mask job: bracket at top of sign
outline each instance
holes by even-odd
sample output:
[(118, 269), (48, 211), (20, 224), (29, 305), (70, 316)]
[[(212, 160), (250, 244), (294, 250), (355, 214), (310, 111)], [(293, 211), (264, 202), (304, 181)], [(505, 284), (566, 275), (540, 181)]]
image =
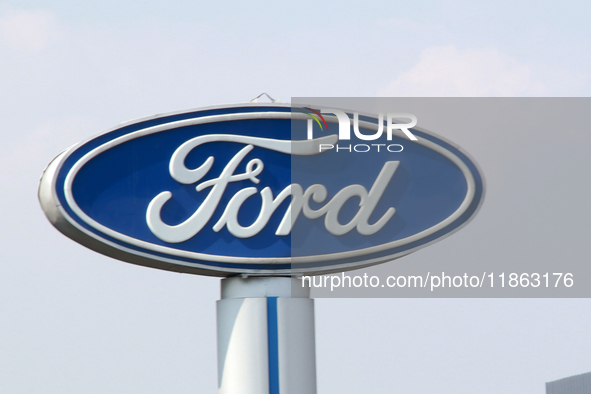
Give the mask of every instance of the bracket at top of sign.
[(258, 99), (262, 96), (264, 95), (271, 100), (272, 103), (280, 103), (281, 101), (281, 99), (273, 99), (268, 93), (264, 92), (251, 100), (250, 99), (250, 103), (258, 103), (259, 101)]

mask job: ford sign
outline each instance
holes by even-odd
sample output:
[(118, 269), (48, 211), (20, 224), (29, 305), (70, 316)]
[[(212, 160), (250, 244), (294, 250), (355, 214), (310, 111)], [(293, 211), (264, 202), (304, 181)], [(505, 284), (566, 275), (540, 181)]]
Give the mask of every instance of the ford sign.
[(474, 162), (455, 145), (417, 127), (415, 115), (394, 112), (372, 116), (331, 108), (296, 107), (276, 104), (244, 104), (232, 106), (213, 107), (155, 116), (129, 122), (74, 146), (57, 156), (44, 171), (39, 188), (39, 198), (44, 212), (55, 227), (70, 238), (100, 253), (131, 263), (179, 272), (216, 276), (316, 274), (348, 270), (385, 262), (408, 254), (445, 237), (465, 225), (478, 211), (484, 196), (484, 181)]

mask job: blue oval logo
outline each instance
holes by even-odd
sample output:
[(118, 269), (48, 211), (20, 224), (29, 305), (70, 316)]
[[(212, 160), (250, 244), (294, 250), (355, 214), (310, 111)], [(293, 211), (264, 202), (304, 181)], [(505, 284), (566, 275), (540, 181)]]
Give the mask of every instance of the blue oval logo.
[(242, 273), (257, 275), (278, 275), (336, 272), (384, 262), (410, 253), (450, 234), (464, 225), (476, 214), (484, 195), (483, 180), (474, 162), (457, 147), (417, 127), (413, 114), (384, 114), (374, 117), (333, 109), (301, 108), (272, 104), (217, 107), (164, 115), (130, 122), (68, 149), (50, 163), (42, 177), (39, 193), (41, 205), (51, 222), (67, 236), (103, 254), (136, 264), (181, 272), (220, 276)]

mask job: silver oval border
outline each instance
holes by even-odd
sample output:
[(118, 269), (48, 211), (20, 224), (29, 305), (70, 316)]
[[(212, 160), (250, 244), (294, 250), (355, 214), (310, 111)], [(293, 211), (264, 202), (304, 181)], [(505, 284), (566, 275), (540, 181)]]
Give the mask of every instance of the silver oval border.
[[(70, 154), (96, 137), (91, 138), (75, 145), (60, 154), (47, 167), (40, 182), (39, 199), (46, 214), (54, 225), (68, 236), (88, 246), (64, 226), (63, 219), (76, 230), (102, 244), (130, 255), (145, 259), (145, 261), (131, 261), (127, 258), (108, 253), (109, 256), (136, 264), (174, 271), (216, 276), (226, 276), (233, 273), (244, 273), (258, 275), (288, 275), (329, 273), (361, 268), (381, 263), (399, 258), (447, 237), (463, 227), (473, 218), (480, 208), (484, 197), (484, 178), (482, 179), (483, 195), (473, 214), (456, 228), (430, 241), (405, 251), (368, 260), (315, 267), (296, 267), (299, 264), (328, 261), (362, 256), (395, 248), (417, 241), (445, 228), (452, 223), (466, 211), (473, 201), (476, 187), (474, 178), (470, 170), (459, 157), (441, 146), (420, 137), (415, 142), (439, 153), (453, 162), (463, 173), (467, 183), (467, 190), (465, 198), (459, 208), (445, 220), (430, 228), (406, 238), (388, 243), (358, 250), (321, 255), (294, 257), (262, 258), (222, 256), (185, 251), (153, 244), (130, 237), (112, 230), (98, 223), (86, 215), (77, 205), (71, 193), (71, 184), (80, 168), (91, 158), (112, 147), (134, 138), (174, 128), (203, 123), (250, 119), (292, 119), (296, 118), (307, 119), (306, 115), (288, 112), (248, 112), (244, 113), (207, 116), (168, 123), (136, 131), (114, 139), (89, 152), (76, 162), (67, 174), (64, 189), (68, 205), (81, 220), (92, 228), (125, 243), (148, 250), (177, 257), (224, 263), (253, 264), (269, 265), (269, 269), (238, 268), (229, 268), (176, 260), (131, 249), (103, 238), (82, 226), (61, 207), (55, 188), (58, 175), (64, 162)], [(209, 109), (227, 109), (245, 107), (267, 107), (290, 108), (290, 104), (237, 104), (201, 108), (155, 115), (126, 122), (96, 136), (103, 135), (129, 125), (144, 121)], [(419, 128), (415, 129), (441, 140), (460, 150), (456, 144)], [(377, 124), (369, 122), (359, 121), (364, 128), (377, 130)], [(271, 269), (274, 264), (292, 264), (292, 269)], [(328, 122), (339, 123), (335, 116), (325, 116)], [(102, 253), (103, 251), (95, 245), (89, 247)], [(398, 135), (403, 136), (402, 132), (398, 130)], [(477, 164), (470, 160), (478, 170)]]

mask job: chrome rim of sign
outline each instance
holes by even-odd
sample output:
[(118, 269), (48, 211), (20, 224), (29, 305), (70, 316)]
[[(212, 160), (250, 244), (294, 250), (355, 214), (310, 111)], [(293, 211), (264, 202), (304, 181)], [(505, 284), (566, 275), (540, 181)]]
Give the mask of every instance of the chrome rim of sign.
[(484, 179), (475, 162), (455, 144), (417, 127), (415, 115), (398, 113), (370, 115), (336, 109), (272, 104), (241, 104), (195, 109), (144, 118), (125, 123), (76, 145), (59, 154), (45, 169), (39, 185), (39, 199), (46, 216), (57, 229), (75, 241), (102, 254), (134, 264), (180, 272), (224, 277), (239, 274), (277, 276), (338, 272), (386, 262), (413, 252), (453, 233), (468, 223), (478, 211), (484, 196)]

